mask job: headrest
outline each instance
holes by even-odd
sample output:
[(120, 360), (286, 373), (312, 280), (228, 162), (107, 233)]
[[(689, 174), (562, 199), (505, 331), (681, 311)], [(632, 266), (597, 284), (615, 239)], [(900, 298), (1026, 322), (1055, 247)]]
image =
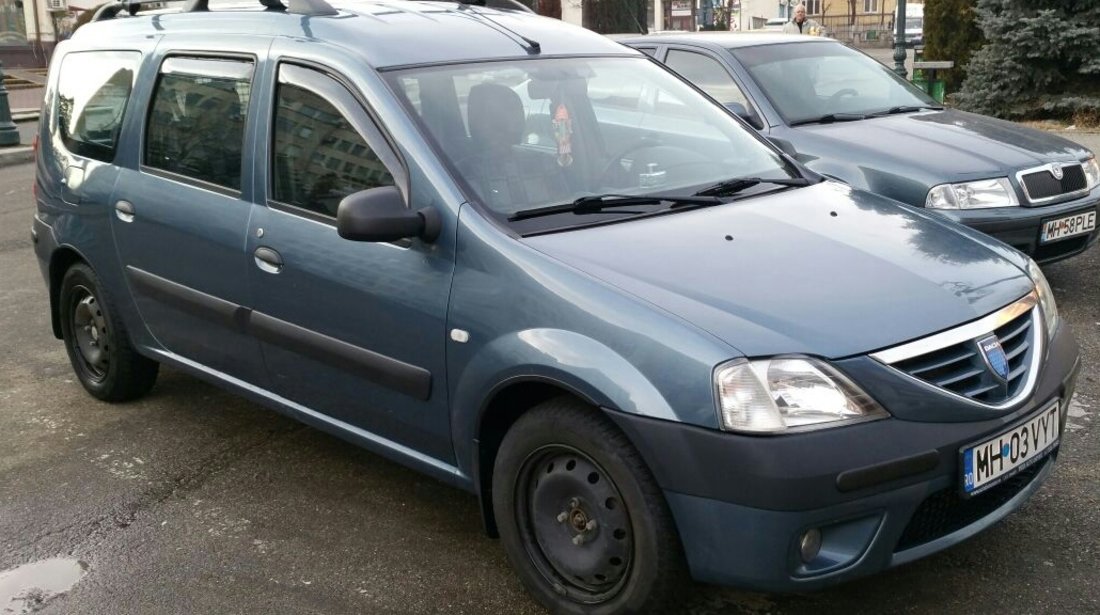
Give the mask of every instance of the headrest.
[(498, 84), (479, 84), (470, 89), (467, 104), (467, 114), (471, 138), (477, 146), (493, 148), (507, 147), (521, 143), (525, 127), (525, 114), (522, 102), (519, 96), (509, 88)]

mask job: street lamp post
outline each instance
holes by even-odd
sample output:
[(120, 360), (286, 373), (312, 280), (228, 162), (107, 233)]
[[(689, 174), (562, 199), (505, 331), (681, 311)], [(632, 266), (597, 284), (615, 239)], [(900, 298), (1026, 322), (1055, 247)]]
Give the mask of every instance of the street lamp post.
[(11, 146), (20, 144), (20, 136), (17, 128), (12, 119), (7, 90), (3, 83), (3, 72), (0, 68), (0, 146)]
[(905, 37), (906, 19), (906, 0), (898, 0), (897, 5), (895, 23), (894, 58), (895, 64), (894, 71), (903, 78), (907, 78), (907, 72), (905, 66), (905, 62), (907, 54)]

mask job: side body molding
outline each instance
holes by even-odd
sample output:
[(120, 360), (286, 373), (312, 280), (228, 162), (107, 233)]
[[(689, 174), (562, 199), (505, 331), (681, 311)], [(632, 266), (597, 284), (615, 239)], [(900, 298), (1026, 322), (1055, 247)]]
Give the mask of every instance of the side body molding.
[(419, 400), (427, 400), (431, 390), (431, 373), (427, 370), (301, 327), (294, 324), (221, 299), (131, 266), (126, 266), (127, 275), (136, 290), (158, 300), (184, 307), (195, 315), (346, 371)]

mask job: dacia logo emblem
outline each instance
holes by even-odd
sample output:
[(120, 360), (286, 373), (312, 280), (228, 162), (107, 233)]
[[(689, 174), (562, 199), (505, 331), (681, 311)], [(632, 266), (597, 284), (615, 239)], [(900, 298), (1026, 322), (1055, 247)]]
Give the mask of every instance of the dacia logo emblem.
[(1050, 167), (1050, 171), (1053, 177), (1057, 180), (1062, 180), (1064, 174), (1063, 170), (1061, 166), (1057, 166), (1052, 164)]
[(996, 335), (991, 335), (982, 339), (977, 342), (980, 351), (986, 362), (992, 371), (1001, 381), (1007, 381), (1009, 373), (1008, 359)]

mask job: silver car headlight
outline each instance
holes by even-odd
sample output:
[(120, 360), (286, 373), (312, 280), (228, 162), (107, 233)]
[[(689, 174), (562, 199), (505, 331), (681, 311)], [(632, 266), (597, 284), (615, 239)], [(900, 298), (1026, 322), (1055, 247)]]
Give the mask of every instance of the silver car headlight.
[(719, 366), (715, 371), (715, 386), (721, 426), (724, 430), (762, 434), (776, 434), (826, 428), (886, 417), (888, 413), (857, 386), (833, 368), (823, 362), (807, 358), (777, 358), (752, 361), (740, 359)]
[(1018, 206), (1019, 204), (1015, 191), (1007, 178), (996, 178), (970, 182), (951, 184), (944, 184), (933, 187), (929, 192), (926, 198), (926, 207), (937, 209), (975, 209)]
[(1100, 164), (1094, 156), (1082, 164), (1086, 179), (1087, 190), (1091, 191), (1095, 187), (1100, 184)]
[(1059, 322), (1059, 316), (1054, 296), (1051, 288), (1043, 273), (1035, 261), (1028, 259), (1027, 273), (1034, 283), (1038, 296), (1040, 309), (1042, 313), (1048, 337), (1053, 337)]

